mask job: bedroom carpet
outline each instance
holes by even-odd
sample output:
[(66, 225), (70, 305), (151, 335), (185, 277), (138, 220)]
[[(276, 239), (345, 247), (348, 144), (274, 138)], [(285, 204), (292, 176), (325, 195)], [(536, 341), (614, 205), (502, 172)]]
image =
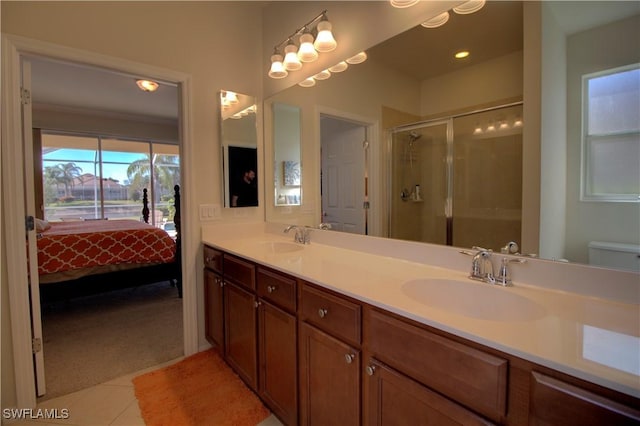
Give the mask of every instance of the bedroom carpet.
[(115, 291), (99, 295), (42, 304), (42, 315), (46, 386), (47, 392), (39, 401), (45, 400), (64, 395), (146, 368), (183, 356), (182, 300), (177, 295), (177, 290), (166, 281), (146, 286)]
[(251, 392), (238, 376), (233, 372), (212, 348), (191, 356), (175, 364), (135, 377), (133, 381), (136, 396), (142, 416), (147, 426), (171, 426), (175, 425), (188, 426), (212, 425), (255, 426), (269, 416), (270, 412), (255, 394)]

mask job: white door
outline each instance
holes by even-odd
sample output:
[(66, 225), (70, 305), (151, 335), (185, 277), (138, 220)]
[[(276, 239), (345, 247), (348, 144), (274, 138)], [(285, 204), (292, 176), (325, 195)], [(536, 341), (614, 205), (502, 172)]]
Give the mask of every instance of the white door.
[[(31, 309), (31, 322), (36, 390), (37, 396), (45, 395), (45, 378), (40, 299), (37, 257), (37, 244), (35, 227), (27, 231), (29, 280)], [(35, 186), (34, 179), (34, 158), (32, 132), (31, 87), (31, 65), (28, 59), (22, 58), (22, 134), (24, 150), (24, 178), (25, 210), (27, 217), (34, 218), (36, 214), (35, 194), (33, 190)]]
[(322, 222), (331, 224), (333, 230), (359, 234), (366, 234), (366, 212), (364, 208), (365, 196), (365, 155), (366, 127), (359, 124), (322, 115), (321, 119), (322, 181)]

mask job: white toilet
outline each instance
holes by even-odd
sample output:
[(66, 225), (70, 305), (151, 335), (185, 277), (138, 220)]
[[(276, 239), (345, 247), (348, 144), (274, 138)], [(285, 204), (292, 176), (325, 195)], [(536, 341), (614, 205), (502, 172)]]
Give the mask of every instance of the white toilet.
[(589, 264), (595, 266), (600, 266), (633, 271), (640, 272), (640, 245), (608, 242), (593, 241), (588, 244), (589, 250)]

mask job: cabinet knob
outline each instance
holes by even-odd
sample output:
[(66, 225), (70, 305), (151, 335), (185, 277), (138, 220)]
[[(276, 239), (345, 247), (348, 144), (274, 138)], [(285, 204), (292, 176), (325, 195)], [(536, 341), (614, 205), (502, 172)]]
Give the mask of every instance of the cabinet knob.
[(353, 354), (345, 354), (345, 360), (347, 364), (351, 364), (355, 358), (355, 355)]
[(373, 376), (375, 372), (376, 367), (371, 365), (370, 365), (365, 368), (366, 375)]
[(272, 293), (277, 290), (277, 287), (275, 286), (268, 286), (267, 288), (267, 292), (270, 293)]
[(318, 310), (318, 314), (320, 318), (324, 318), (327, 314), (329, 312), (325, 309), (321, 308)]
[(205, 263), (209, 263), (214, 259), (210, 257), (205, 257)]
[(220, 287), (224, 287), (226, 284), (224, 280), (220, 279), (219, 278), (219, 283)]
[(254, 307), (257, 308), (262, 304), (260, 301), (254, 301)]

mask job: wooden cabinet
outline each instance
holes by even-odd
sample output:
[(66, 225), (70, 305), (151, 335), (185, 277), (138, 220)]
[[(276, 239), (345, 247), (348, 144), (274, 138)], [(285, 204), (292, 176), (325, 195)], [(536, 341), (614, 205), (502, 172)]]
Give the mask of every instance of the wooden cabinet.
[(259, 345), (259, 369), (260, 373), (259, 388), (259, 395), (283, 423), (289, 425), (296, 425), (298, 421), (297, 341), (296, 295), (297, 281), (290, 277), (258, 266), (257, 275), (257, 291), (259, 298), (258, 323)]
[(360, 351), (320, 330), (306, 323), (301, 323), (300, 328), (299, 342), (300, 370), (300, 425), (324, 425), (339, 424), (344, 426), (360, 424)]
[(205, 294), (205, 335), (207, 339), (213, 346), (217, 348), (222, 355), (224, 354), (224, 317), (223, 288), (224, 282), (222, 276), (206, 268), (204, 272), (205, 286), (204, 290)]
[(257, 390), (258, 386), (257, 357), (256, 311), (257, 301), (255, 295), (230, 281), (226, 281), (224, 288), (225, 320), (225, 360), (236, 372), (253, 390)]
[(303, 283), (300, 296), (301, 300), (299, 346), (300, 374), (300, 416), (302, 425), (316, 425), (335, 424), (338, 420), (341, 425), (360, 425), (360, 399), (361, 355), (359, 347), (361, 339), (361, 309), (359, 304), (307, 284)]
[(395, 426), (432, 425), (437, 426), (460, 425), (490, 425), (490, 422), (448, 399), (394, 370), (374, 359), (370, 359), (365, 368), (364, 382), (365, 396), (363, 418), (363, 425), (380, 426)]
[(531, 379), (530, 406), (530, 425), (548, 426), (566, 424), (572, 424), (584, 426), (614, 425), (619, 426), (640, 425), (640, 410), (637, 404), (635, 408), (622, 404), (582, 388), (538, 372), (533, 371)]

